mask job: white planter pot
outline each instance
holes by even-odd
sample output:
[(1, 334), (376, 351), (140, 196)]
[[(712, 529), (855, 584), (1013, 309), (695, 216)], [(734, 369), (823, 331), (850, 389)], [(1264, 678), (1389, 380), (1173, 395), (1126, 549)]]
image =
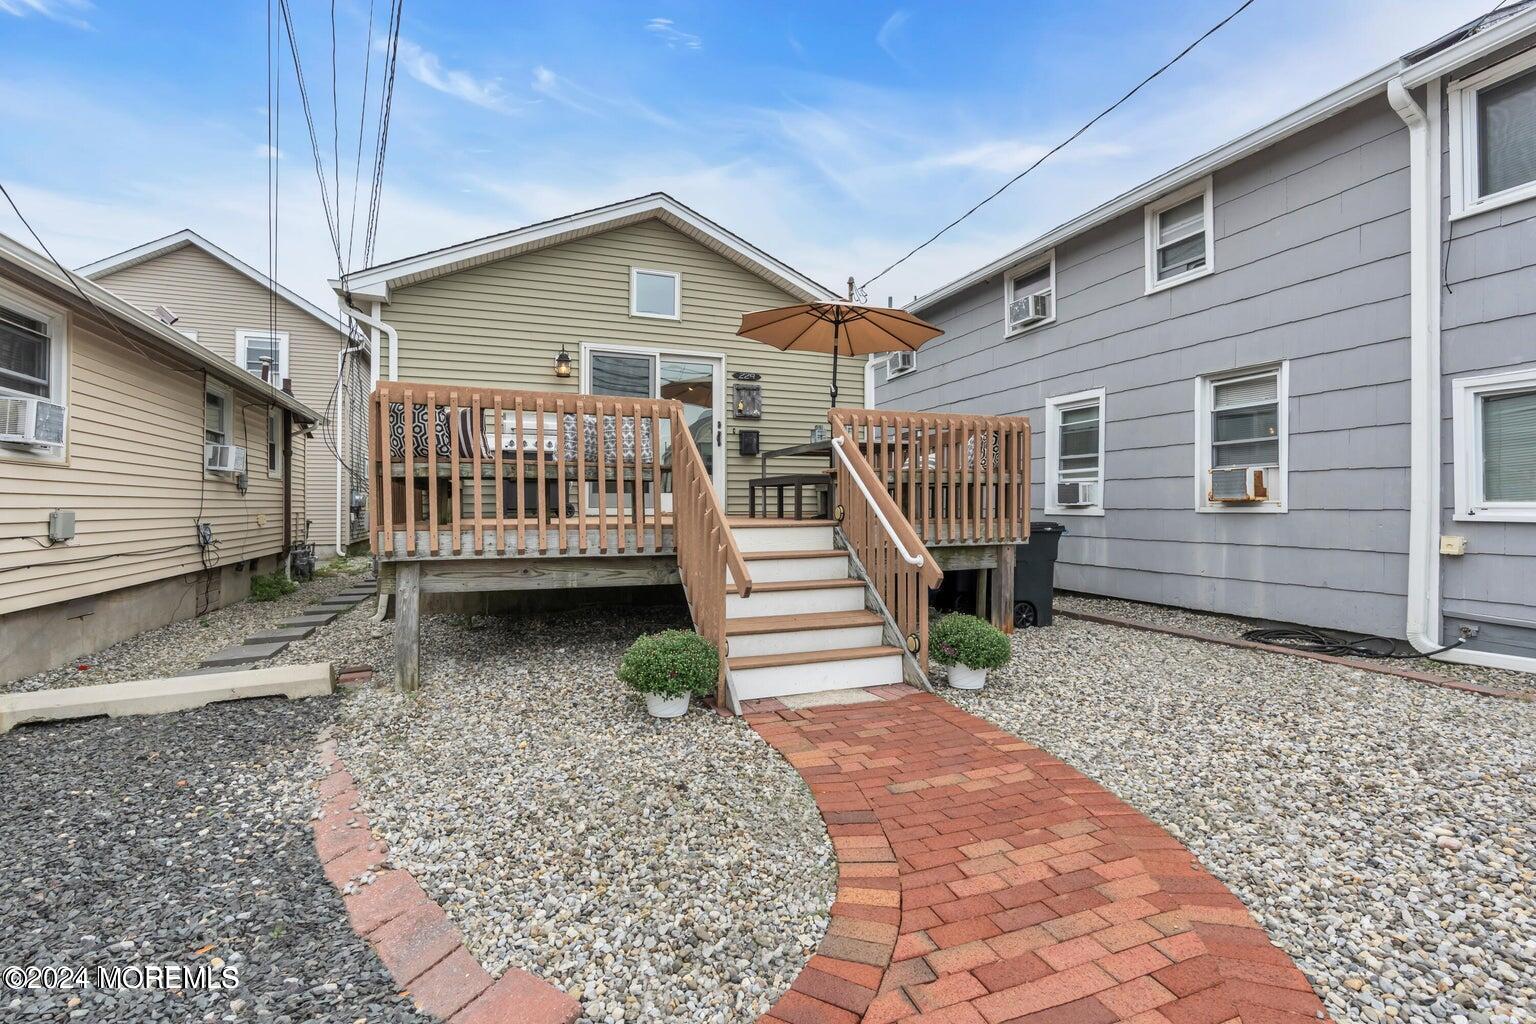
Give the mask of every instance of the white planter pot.
[(651, 694), (645, 695), (648, 712), (654, 717), (661, 719), (668, 719), (682, 716), (687, 712), (689, 704), (689, 695), (685, 694), (673, 697)]
[(981, 690), (985, 684), (987, 673), (987, 669), (974, 669), (961, 665), (956, 665), (949, 668), (949, 685), (953, 688), (963, 690)]

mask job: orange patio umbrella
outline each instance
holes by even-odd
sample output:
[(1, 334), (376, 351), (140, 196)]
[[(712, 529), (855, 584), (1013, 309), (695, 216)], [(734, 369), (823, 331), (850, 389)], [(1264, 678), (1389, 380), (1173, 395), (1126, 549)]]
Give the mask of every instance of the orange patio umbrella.
[(744, 314), (737, 334), (786, 351), (832, 353), (833, 373), (830, 390), (832, 406), (837, 404), (837, 362), (839, 356), (858, 356), (914, 350), (944, 333), (941, 329), (902, 309), (857, 304), (850, 300), (805, 303)]

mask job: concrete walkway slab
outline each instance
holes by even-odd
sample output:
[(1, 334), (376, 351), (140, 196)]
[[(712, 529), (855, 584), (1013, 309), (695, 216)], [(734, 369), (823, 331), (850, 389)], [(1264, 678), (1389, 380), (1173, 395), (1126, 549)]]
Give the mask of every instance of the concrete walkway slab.
[(1056, 758), (931, 694), (896, 686), (874, 689), (880, 701), (793, 709), (783, 699), (745, 703), (746, 720), (803, 774), (822, 812), (839, 862), (839, 886), (831, 923), (815, 957), (759, 1024), (841, 1021), (847, 1024), (1114, 1024), (1219, 1024), (1236, 1020), (1282, 1024), (1316, 1024), (1329, 1018), (1306, 977), (1267, 937), (1242, 903), (1173, 837), (1106, 789)]
[(334, 690), (333, 671), (329, 662), (303, 665), (291, 665), (244, 671), (208, 672), (186, 676), (66, 688), (0, 696), (0, 734), (24, 723), (90, 717), (153, 714), (190, 709), (216, 702), (263, 696), (284, 696), (292, 699), (329, 694)]
[(304, 639), (313, 633), (316, 627), (304, 626), (271, 629), (252, 634), (246, 638), (246, 645), (255, 644), (280, 642), (285, 644)]
[(277, 624), (278, 628), (303, 627), (316, 627), (325, 625), (336, 619), (337, 613), (332, 610), (322, 610), (306, 609), (304, 612), (281, 621)]
[(287, 646), (287, 642), (272, 642), (266, 643), (234, 645), (223, 649), (203, 660), (200, 667), (232, 667), (260, 661), (279, 653)]

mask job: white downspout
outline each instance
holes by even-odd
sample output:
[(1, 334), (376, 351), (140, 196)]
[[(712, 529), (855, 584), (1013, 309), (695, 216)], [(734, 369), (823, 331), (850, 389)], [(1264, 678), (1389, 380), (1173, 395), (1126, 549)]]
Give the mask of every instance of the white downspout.
[[(364, 313), (351, 304), (343, 302), (343, 311), (376, 331), (381, 331), (388, 337), (389, 359), (389, 380), (393, 381), (398, 380), (398, 335), (396, 330), (381, 318), (381, 303), (375, 301), (372, 314)], [(375, 344), (371, 361), (373, 382), (376, 386), (380, 378), (377, 335), (373, 334)]]
[(1439, 81), (1426, 83), (1426, 109), (1421, 108), (1398, 77), (1387, 84), (1387, 100), (1409, 128), (1410, 171), (1410, 499), (1406, 638), (1420, 652), (1442, 648), (1438, 543), (1440, 519), (1440, 423), (1439, 322), (1440, 224)]

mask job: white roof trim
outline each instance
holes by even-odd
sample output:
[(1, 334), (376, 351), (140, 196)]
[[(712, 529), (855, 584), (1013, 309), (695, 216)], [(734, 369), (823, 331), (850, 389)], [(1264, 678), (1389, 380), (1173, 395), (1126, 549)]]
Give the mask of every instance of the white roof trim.
[(914, 314), (920, 312), (1092, 228), (1146, 205), (1150, 202), (1312, 126), (1383, 91), (1388, 81), (1400, 76), (1407, 87), (1415, 87), (1488, 54), (1536, 30), (1536, 5), (1529, 9), (1477, 32), (1408, 66), (1402, 59), (1395, 60), (1280, 118), (1173, 169), (1052, 230), (996, 261), (918, 297), (905, 307)]
[(147, 261), (186, 245), (196, 247), (264, 289), (269, 287), (283, 299), (345, 337), (350, 333), (336, 313), (328, 313), (315, 304), (276, 281), (269, 281), (266, 275), (190, 229), (184, 229), (79, 268), (78, 273), (89, 278), (97, 278)]
[(321, 416), (289, 394), (264, 383), (233, 362), (221, 357), (81, 274), (63, 272), (51, 259), (4, 234), (0, 234), (0, 260), (48, 282), (77, 297), (83, 293), (89, 303), (108, 316), (114, 316), (174, 355), (206, 371), (209, 376), (246, 394), (280, 406), (311, 422), (320, 423)]
[(507, 231), (354, 272), (331, 286), (342, 295), (388, 302), (391, 287), (402, 287), (473, 266), (522, 254), (644, 220), (659, 219), (743, 267), (805, 301), (821, 301), (838, 298), (835, 293), (664, 193), (652, 194)]

